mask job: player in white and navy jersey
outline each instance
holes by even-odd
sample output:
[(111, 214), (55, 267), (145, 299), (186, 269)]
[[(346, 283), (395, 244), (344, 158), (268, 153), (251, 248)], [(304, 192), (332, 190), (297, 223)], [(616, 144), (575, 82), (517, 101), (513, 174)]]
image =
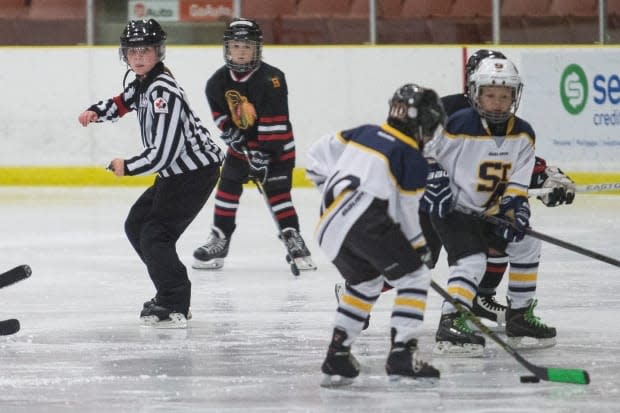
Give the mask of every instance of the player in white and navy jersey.
[(445, 114), (436, 92), (409, 83), (397, 90), (391, 100), (387, 123), (382, 125), (364, 125), (322, 138), (310, 147), (308, 175), (322, 190), (321, 217), (316, 229), (316, 237), (320, 246), (339, 271), (346, 282), (346, 290), (339, 301), (332, 338), (322, 369), (324, 376), (323, 386), (348, 385), (359, 373), (359, 365), (350, 352), (351, 345), (359, 334), (386, 280), (397, 290), (391, 320), (391, 350), (386, 363), (386, 373), (396, 378), (404, 377), (435, 381), (440, 377), (436, 369), (416, 358), (417, 338), (423, 319), (431, 273), (425, 264), (426, 244), (416, 213), (420, 197), (424, 191), (427, 171), (427, 164), (422, 153), (423, 146), (445, 120)]

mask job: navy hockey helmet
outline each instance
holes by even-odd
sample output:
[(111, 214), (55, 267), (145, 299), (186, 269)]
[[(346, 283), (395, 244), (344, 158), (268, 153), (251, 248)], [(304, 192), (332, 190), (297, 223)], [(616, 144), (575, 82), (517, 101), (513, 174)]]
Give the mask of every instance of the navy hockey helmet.
[(120, 37), (120, 47), (119, 51), (120, 57), (123, 62), (127, 63), (127, 49), (132, 48), (155, 47), (160, 60), (165, 59), (165, 41), (167, 37), (166, 33), (158, 22), (152, 18), (148, 20), (132, 20), (128, 22)]
[(409, 136), (413, 137), (420, 144), (420, 149), (433, 138), (438, 127), (445, 125), (446, 115), (439, 97), (436, 92), (432, 89), (422, 87), (415, 84), (407, 84), (397, 89), (389, 103), (389, 114), (386, 122), (391, 126)]
[(487, 58), (497, 58), (506, 59), (505, 55), (501, 52), (493, 50), (485, 49), (479, 49), (470, 56), (467, 61), (465, 68), (464, 78), (465, 82), (464, 84), (465, 94), (467, 94), (469, 90), (470, 86), (471, 76), (479, 65), (481, 61)]
[[(263, 35), (261, 28), (254, 20), (242, 18), (235, 18), (229, 24), (223, 35), (224, 55), (224, 59), (227, 67), (232, 70), (239, 73), (244, 73), (249, 72), (259, 67), (262, 57)], [(233, 62), (230, 49), (232, 42), (243, 42), (248, 44), (253, 50), (252, 56), (248, 61), (240, 62)]]

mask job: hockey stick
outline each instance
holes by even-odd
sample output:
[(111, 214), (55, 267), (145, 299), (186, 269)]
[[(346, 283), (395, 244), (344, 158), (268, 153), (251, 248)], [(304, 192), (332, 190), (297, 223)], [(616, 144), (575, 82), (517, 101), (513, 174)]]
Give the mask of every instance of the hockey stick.
[(446, 291), (431, 279), (431, 287), (441, 296), (455, 307), (457, 311), (464, 315), (483, 333), (494, 341), (536, 377), (528, 376), (521, 376), (521, 382), (536, 382), (540, 380), (578, 384), (589, 384), (590, 380), (588, 372), (582, 369), (550, 368), (534, 365), (521, 356), (517, 351), (492, 331), (471, 311), (456, 300)]
[[(620, 268), (620, 261), (596, 252), (547, 235), (534, 230), (528, 227), (523, 230), (524, 233), (538, 239), (589, 257), (612, 265)], [(485, 214), (460, 205), (455, 205), (454, 210), (477, 217), (486, 222), (496, 225), (508, 225), (520, 231), (521, 230), (517, 228), (515, 223), (499, 217)]]
[(16, 319), (9, 319), (1, 321), (0, 322), (0, 336), (12, 335), (13, 334), (17, 333), (20, 329), (20, 324), (18, 320)]
[[(290, 259), (290, 263), (291, 271), (295, 276), (299, 276), (300, 272), (298, 267), (294, 260), (290, 250), (286, 243), (284, 235), (281, 229), (277, 218), (270, 204), (262, 183), (257, 179), (251, 177), (252, 181), (254, 182), (263, 198), (268, 209), (273, 219), (277, 229), (279, 238), (283, 243), (287, 251), (288, 256)], [(244, 145), (242, 148), (244, 154), (249, 163), (250, 159), (250, 156), (248, 148)]]
[[(603, 191), (620, 191), (620, 181), (615, 183), (604, 183), (596, 184), (582, 185), (576, 186), (575, 192), (580, 193), (605, 192)], [(533, 196), (539, 196), (547, 194), (553, 192), (554, 188), (539, 188), (535, 189), (528, 189), (528, 195)]]
[(21, 265), (0, 274), (0, 288), (3, 288), (25, 279), (29, 277), (32, 273), (31, 268), (27, 265)]

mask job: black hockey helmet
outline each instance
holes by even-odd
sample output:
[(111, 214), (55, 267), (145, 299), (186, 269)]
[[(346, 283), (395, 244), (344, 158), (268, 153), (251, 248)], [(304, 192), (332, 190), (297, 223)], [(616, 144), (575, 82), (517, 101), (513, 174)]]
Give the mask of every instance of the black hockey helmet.
[[(232, 70), (239, 73), (243, 73), (251, 71), (257, 68), (260, 64), (262, 57), (263, 34), (261, 29), (257, 22), (251, 19), (239, 18), (235, 18), (230, 22), (225, 31), (223, 36), (224, 54), (224, 59), (227, 67)], [(243, 63), (234, 63), (232, 60), (229, 46), (231, 41), (240, 41), (248, 43), (253, 47), (253, 57), (249, 62)]]
[(497, 58), (506, 59), (505, 55), (501, 52), (495, 50), (483, 49), (479, 49), (471, 55), (468, 59), (465, 67), (464, 80), (464, 93), (467, 94), (469, 90), (470, 86), (470, 78), (471, 76), (479, 65), (481, 61), (487, 58)]
[(127, 48), (155, 47), (161, 61), (165, 56), (165, 41), (167, 37), (166, 33), (158, 22), (152, 18), (148, 20), (132, 20), (128, 22), (120, 37), (120, 57), (127, 64), (126, 52)]
[(420, 145), (420, 150), (429, 141), (433, 138), (438, 126), (445, 125), (446, 115), (439, 97), (436, 92), (432, 89), (422, 87), (415, 84), (407, 84), (397, 89), (389, 103), (390, 108), (387, 123), (391, 126), (409, 136), (414, 138)]

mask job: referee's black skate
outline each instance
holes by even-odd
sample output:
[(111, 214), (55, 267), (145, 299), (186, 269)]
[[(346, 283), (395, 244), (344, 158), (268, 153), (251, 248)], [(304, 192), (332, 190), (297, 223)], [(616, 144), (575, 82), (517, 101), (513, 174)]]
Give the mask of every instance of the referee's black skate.
[(501, 332), (504, 332), (506, 321), (506, 313), (507, 307), (501, 304), (495, 300), (495, 294), (478, 294), (473, 301), (472, 311), (477, 317), (491, 321), (496, 324), (490, 330)]
[(337, 387), (351, 384), (354, 378), (358, 376), (360, 371), (360, 365), (350, 351), (350, 347), (344, 346), (342, 343), (346, 340), (347, 336), (346, 332), (338, 328), (334, 328), (332, 340), (329, 346), (327, 355), (320, 369), (324, 374), (323, 379), (320, 385), (323, 387)]
[(508, 338), (507, 342), (513, 347), (521, 349), (528, 348), (545, 348), (555, 346), (557, 332), (554, 327), (550, 327), (541, 322), (539, 317), (534, 315), (534, 309), (537, 304), (537, 300), (530, 300), (529, 305), (524, 308), (514, 309), (509, 305), (507, 312), (506, 334)]
[(187, 320), (192, 317), (188, 310), (188, 315), (179, 312), (175, 312), (168, 308), (158, 304), (156, 300), (153, 299), (144, 303), (143, 308), (140, 314), (140, 319), (143, 326), (166, 329), (181, 329), (187, 327)]
[(470, 327), (465, 316), (458, 313), (449, 313), (447, 314), (442, 314), (436, 336), (436, 343), (433, 350), (433, 354), (446, 357), (482, 357), (485, 344), (485, 338), (475, 333)]
[(401, 342), (394, 342), (396, 331), (393, 327), (391, 330), (391, 349), (385, 367), (390, 381), (399, 381), (403, 378), (410, 378), (423, 385), (433, 385), (437, 383), (441, 373), (431, 365), (417, 358), (417, 339), (411, 339), (405, 343)]
[(293, 260), (300, 271), (316, 270), (317, 268), (312, 259), (311, 254), (306, 245), (302, 237), (296, 229), (292, 228), (286, 228), (282, 230), (281, 235), (288, 251), (287, 262)]
[(230, 242), (230, 237), (226, 237), (224, 233), (217, 227), (213, 226), (211, 233), (205, 244), (195, 250), (193, 254), (194, 258), (194, 263), (192, 264), (192, 268), (199, 269), (205, 269), (210, 270), (223, 268), (224, 260), (228, 253)]

